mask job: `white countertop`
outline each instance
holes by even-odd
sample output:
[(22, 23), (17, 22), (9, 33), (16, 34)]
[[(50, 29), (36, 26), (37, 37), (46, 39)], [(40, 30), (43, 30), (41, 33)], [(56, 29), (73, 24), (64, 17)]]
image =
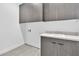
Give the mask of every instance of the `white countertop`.
[(79, 36), (69, 35), (61, 34), (49, 33), (44, 33), (42, 34), (41, 35), (41, 36), (53, 38), (57, 38), (65, 40), (70, 40), (75, 41), (79, 41)]

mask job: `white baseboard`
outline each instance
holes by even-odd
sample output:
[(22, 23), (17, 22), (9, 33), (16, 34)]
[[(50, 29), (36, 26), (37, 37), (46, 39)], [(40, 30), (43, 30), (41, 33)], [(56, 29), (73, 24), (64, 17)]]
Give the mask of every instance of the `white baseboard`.
[(25, 42), (25, 44), (29, 45), (36, 48), (42, 48), (40, 46), (30, 43)]
[(0, 50), (0, 55), (4, 54), (5, 53), (14, 49), (24, 44), (24, 42), (21, 43), (17, 45), (12, 46), (2, 50)]

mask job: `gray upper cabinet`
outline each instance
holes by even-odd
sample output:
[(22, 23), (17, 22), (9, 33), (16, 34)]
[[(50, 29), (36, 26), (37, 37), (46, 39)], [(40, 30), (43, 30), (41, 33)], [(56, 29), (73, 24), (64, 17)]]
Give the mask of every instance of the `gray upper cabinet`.
[(42, 4), (40, 3), (25, 3), (21, 5), (20, 6), (19, 11), (20, 9), (19, 13), (20, 11), (20, 23), (33, 22), (42, 21), (42, 14), (43, 12), (42, 11), (43, 7), (42, 9)]
[(19, 8), (20, 16), (20, 23), (34, 22), (47, 21), (53, 21), (66, 20), (75, 19), (79, 19), (79, 3), (22, 3), (24, 4), (20, 5), (20, 10)]
[(48, 21), (62, 20), (75, 19), (76, 19), (76, 11), (75, 7), (79, 6), (75, 4), (77, 3), (45, 3), (44, 6), (44, 15), (45, 19), (43, 20)]
[(44, 21), (56, 20), (56, 6), (55, 5), (57, 4), (51, 3), (53, 4), (49, 3), (45, 3), (44, 6)]
[(76, 14), (76, 18), (79, 19), (79, 3), (75, 3), (75, 8)]

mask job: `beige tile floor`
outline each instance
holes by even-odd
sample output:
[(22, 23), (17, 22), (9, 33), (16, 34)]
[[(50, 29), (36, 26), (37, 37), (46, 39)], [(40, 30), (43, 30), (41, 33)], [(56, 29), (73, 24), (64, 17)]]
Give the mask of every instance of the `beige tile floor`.
[(13, 50), (6, 53), (0, 56), (40, 56), (40, 49), (27, 45), (23, 45), (15, 49), (13, 49)]

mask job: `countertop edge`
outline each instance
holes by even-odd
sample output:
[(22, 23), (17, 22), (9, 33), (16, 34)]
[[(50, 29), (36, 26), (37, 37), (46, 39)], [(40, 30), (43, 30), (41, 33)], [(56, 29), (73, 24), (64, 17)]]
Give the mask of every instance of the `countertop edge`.
[(47, 33), (43, 33), (39, 35), (45, 37), (56, 38), (66, 40), (79, 41), (79, 36), (67, 35), (60, 34), (56, 34), (52, 33), (53, 34)]

